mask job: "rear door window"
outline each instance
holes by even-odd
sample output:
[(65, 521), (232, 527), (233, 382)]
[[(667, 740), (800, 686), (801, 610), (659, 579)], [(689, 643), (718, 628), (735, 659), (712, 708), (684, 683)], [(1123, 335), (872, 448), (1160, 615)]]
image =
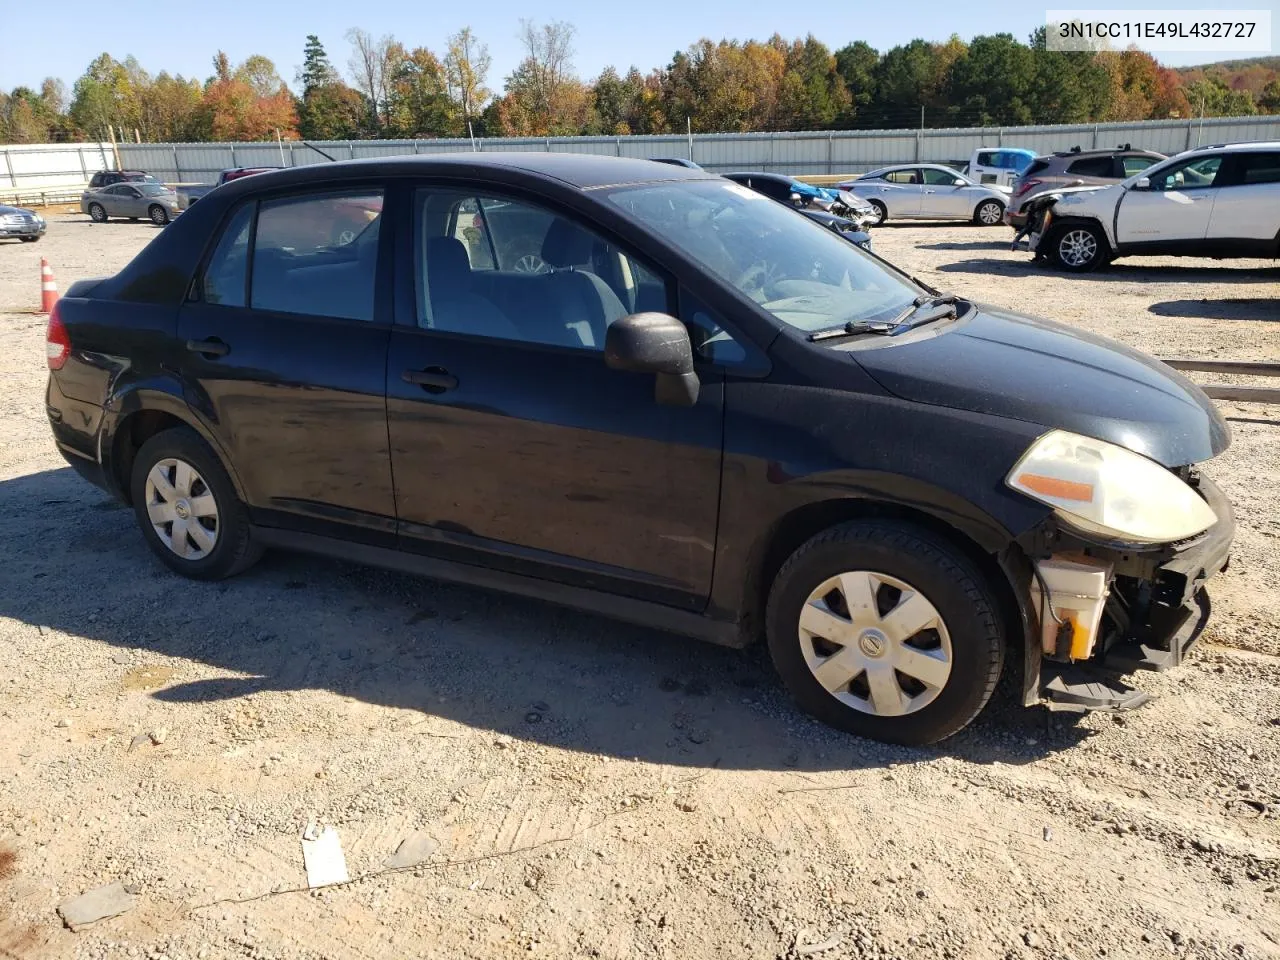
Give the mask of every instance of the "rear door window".
[(369, 321), (373, 319), (375, 281), (382, 196), (380, 189), (292, 197), (261, 202), (253, 244), (250, 306), (254, 309)]
[(1112, 157), (1108, 156), (1083, 158), (1071, 163), (1068, 167), (1068, 173), (1076, 175), (1105, 178), (1110, 178), (1114, 176), (1114, 162)]
[(1269, 183), (1280, 183), (1280, 152), (1241, 153), (1236, 157), (1237, 173), (1233, 181), (1242, 185)]
[(884, 179), (889, 182), (899, 184), (919, 184), (920, 180), (918, 171), (908, 169), (892, 171), (884, 175)]

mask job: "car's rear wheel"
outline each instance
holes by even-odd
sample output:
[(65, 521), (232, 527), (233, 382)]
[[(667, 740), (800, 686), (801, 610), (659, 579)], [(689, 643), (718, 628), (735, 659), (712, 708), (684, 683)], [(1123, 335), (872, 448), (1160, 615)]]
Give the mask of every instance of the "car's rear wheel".
[(20, 240), (25, 243), (32, 243), (37, 241), (41, 238), (37, 236), (38, 237), (21, 237)]
[(1107, 260), (1106, 240), (1100, 228), (1088, 223), (1064, 223), (1053, 226), (1043, 244), (1049, 257), (1061, 268), (1073, 272), (1087, 272), (1102, 266)]
[(975, 224), (982, 226), (994, 226), (1000, 224), (1003, 217), (1004, 205), (996, 200), (986, 200), (979, 204), (975, 210), (974, 217)]
[(101, 223), (106, 222), (108, 218), (105, 209), (101, 204), (95, 203), (90, 203), (87, 211), (90, 217), (94, 222)]
[(261, 548), (254, 543), (246, 509), (237, 497), (232, 482), (215, 454), (195, 432), (185, 427), (163, 431), (145, 442), (134, 459), (131, 480), (131, 492), (136, 517), (150, 547), (173, 570), (191, 578), (213, 580), (235, 575), (251, 566), (261, 556)]
[(155, 225), (162, 226), (169, 222), (169, 215), (167, 210), (162, 206), (153, 203), (148, 209), (149, 218)]
[(868, 201), (875, 211), (869, 225), (878, 225), (888, 220), (888, 213), (887, 208), (884, 203), (878, 200), (872, 199)]
[(908, 524), (879, 521), (846, 522), (816, 536), (793, 553), (774, 580), (767, 606), (767, 636), (771, 657), (783, 681), (803, 709), (831, 726), (877, 740), (912, 745), (934, 743), (963, 729), (987, 703), (997, 683), (1003, 663), (1004, 637), (985, 580), (958, 549), (934, 534)]

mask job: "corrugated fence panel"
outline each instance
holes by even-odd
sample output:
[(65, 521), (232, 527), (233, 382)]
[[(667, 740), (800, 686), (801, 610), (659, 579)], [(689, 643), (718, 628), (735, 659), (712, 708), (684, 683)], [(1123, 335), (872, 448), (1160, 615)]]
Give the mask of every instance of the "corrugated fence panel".
[[(1024, 127), (784, 133), (695, 134), (691, 140), (679, 134), (623, 137), (464, 139), (316, 142), (315, 147), (336, 159), (470, 152), (551, 151), (645, 158), (690, 156), (711, 171), (756, 170), (807, 175), (862, 173), (883, 165), (907, 162), (964, 162), (980, 147), (1022, 147), (1044, 153), (1080, 146), (1083, 150), (1124, 144), (1172, 155), (1195, 145), (1250, 140), (1280, 140), (1280, 116)], [(120, 166), (145, 170), (170, 183), (214, 182), (220, 170), (240, 166), (297, 166), (327, 162), (325, 155), (298, 141), (250, 143), (119, 144)], [(0, 193), (83, 184), (95, 170), (116, 166), (111, 144), (0, 145)]]

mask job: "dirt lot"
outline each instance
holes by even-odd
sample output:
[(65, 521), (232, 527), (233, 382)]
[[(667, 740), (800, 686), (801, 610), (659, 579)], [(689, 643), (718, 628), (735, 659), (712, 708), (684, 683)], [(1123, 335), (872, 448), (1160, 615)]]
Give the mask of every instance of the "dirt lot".
[[(158, 232), (143, 224), (92, 226), (79, 217), (57, 218), (39, 245), (0, 244), (0, 938), (0, 957), (42, 958), (779, 957), (1264, 957), (1280, 952), (1280, 406), (1224, 404), (1236, 443), (1211, 469), (1235, 501), (1241, 529), (1234, 563), (1215, 588), (1210, 644), (1178, 672), (1139, 679), (1158, 699), (1135, 714), (1075, 718), (1016, 708), (1007, 689), (974, 727), (936, 750), (893, 749), (827, 732), (792, 709), (759, 651), (731, 652), (530, 602), (299, 556), (272, 556), (244, 577), (221, 585), (183, 582), (150, 557), (129, 513), (77, 478), (55, 454), (43, 415), (43, 319), (36, 315), (40, 255), (48, 256), (61, 283), (115, 269)], [(1063, 319), (1160, 354), (1280, 360), (1280, 268), (1265, 262), (1139, 261), (1080, 279), (1046, 272), (1007, 250), (1007, 229), (889, 224), (874, 233), (878, 251), (930, 282), (994, 304)], [(353, 882), (307, 892), (299, 836), (310, 820), (338, 827)], [(116, 880), (137, 893), (132, 911), (71, 933), (54, 910), (65, 899)], [(387, 872), (387, 857), (416, 830), (435, 848), (419, 866)]]

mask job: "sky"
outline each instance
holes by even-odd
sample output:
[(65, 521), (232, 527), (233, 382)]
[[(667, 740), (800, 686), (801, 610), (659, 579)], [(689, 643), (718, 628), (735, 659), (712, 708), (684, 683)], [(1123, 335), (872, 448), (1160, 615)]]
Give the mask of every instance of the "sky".
[[(63, 79), (69, 89), (91, 60), (104, 51), (121, 60), (132, 53), (152, 75), (164, 70), (203, 80), (212, 73), (211, 58), (217, 49), (225, 50), (234, 64), (257, 52), (273, 59), (281, 76), (293, 86), (307, 33), (317, 33), (336, 68), (347, 74), (347, 29), (358, 25), (376, 36), (391, 33), (408, 47), (423, 45), (442, 55), (447, 35), (468, 24), (489, 49), (493, 62), (488, 84), (495, 91), (522, 56), (517, 34), (520, 19), (568, 21), (577, 27), (574, 62), (578, 75), (590, 79), (611, 63), (622, 71), (634, 64), (644, 72), (668, 63), (674, 53), (703, 38), (765, 39), (776, 31), (789, 39), (812, 33), (834, 50), (858, 38), (882, 51), (917, 37), (940, 41), (957, 32), (966, 42), (975, 35), (1008, 32), (1023, 41), (1044, 21), (1046, 9), (1072, 6), (1065, 0), (916, 0), (908, 5), (836, 0), (808, 0), (795, 6), (763, 0), (644, 0), (627, 4), (597, 0), (545, 0), (535, 7), (515, 0), (492, 0), (476, 5), (410, 0), (376, 0), (356, 5), (347, 0), (219, 0), (201, 5), (113, 0), (106, 14), (101, 0), (62, 0), (50, 9), (34, 0), (0, 0), (0, 20), (6, 40), (0, 62), (0, 90), (23, 84), (35, 87), (49, 74)], [(1207, 0), (1123, 0), (1127, 9), (1171, 10), (1213, 7)], [(1219, 8), (1272, 9), (1273, 32), (1280, 32), (1280, 0), (1229, 0)], [(1246, 55), (1156, 54), (1163, 64), (1181, 66)], [(1096, 9), (1106, 4), (1087, 0), (1073, 6)], [(1280, 53), (1280, 37), (1272, 36), (1272, 50)]]

